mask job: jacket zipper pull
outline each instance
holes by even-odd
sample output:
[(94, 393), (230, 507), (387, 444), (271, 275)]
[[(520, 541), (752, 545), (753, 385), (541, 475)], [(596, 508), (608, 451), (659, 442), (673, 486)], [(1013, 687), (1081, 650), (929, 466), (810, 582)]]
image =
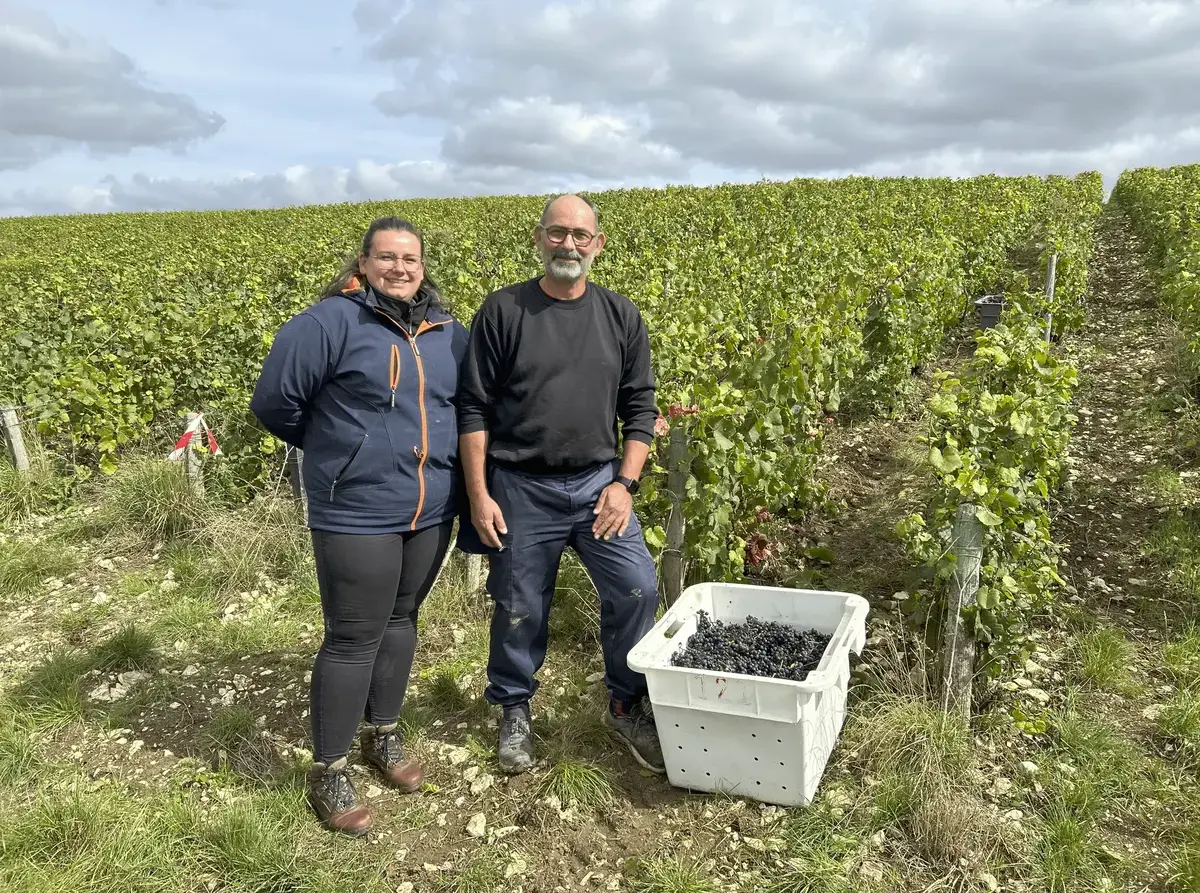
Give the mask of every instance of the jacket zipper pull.
[(400, 375), (400, 359), (398, 346), (393, 343), (391, 347), (391, 351), (389, 371), (389, 381), (391, 396), (391, 407), (395, 408), (395, 401)]

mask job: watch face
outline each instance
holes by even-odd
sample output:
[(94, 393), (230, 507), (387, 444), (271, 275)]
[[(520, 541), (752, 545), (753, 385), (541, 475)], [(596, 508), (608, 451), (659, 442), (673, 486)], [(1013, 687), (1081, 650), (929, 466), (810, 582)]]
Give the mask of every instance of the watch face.
[(636, 493), (639, 487), (639, 480), (623, 477), (622, 477), (618, 479), (620, 483), (622, 483), (631, 494)]

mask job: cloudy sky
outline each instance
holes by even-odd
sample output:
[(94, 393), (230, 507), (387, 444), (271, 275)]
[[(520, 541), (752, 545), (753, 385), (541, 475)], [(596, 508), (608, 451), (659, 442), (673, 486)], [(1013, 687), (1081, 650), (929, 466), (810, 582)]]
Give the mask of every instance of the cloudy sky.
[(147, 209), (259, 207), (374, 199), (747, 180), (801, 175), (1103, 172), (1109, 185), (1124, 167), (1200, 161), (1200, 7), (1192, 0), (562, 0), (61, 0), (53, 4), (0, 0), (0, 215)]

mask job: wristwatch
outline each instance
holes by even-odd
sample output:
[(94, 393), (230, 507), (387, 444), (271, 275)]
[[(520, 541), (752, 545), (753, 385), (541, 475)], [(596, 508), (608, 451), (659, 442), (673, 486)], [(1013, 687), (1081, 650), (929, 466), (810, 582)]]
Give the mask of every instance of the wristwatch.
[(623, 476), (618, 476), (616, 479), (617, 482), (624, 486), (631, 495), (636, 494), (639, 488), (639, 481), (636, 479)]

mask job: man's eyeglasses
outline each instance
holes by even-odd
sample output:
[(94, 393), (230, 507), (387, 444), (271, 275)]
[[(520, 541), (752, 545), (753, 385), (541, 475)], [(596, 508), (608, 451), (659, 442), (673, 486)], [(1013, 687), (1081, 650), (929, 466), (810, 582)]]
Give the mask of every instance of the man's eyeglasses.
[(381, 253), (370, 256), (377, 262), (385, 267), (392, 267), (398, 264), (409, 270), (414, 270), (420, 268), (423, 262), (420, 257), (410, 256), (405, 256), (401, 257), (391, 253)]
[(580, 229), (571, 229), (559, 226), (541, 227), (548, 241), (554, 244), (559, 244), (565, 241), (567, 235), (571, 235), (576, 246), (581, 247), (588, 247), (595, 237), (595, 233)]

